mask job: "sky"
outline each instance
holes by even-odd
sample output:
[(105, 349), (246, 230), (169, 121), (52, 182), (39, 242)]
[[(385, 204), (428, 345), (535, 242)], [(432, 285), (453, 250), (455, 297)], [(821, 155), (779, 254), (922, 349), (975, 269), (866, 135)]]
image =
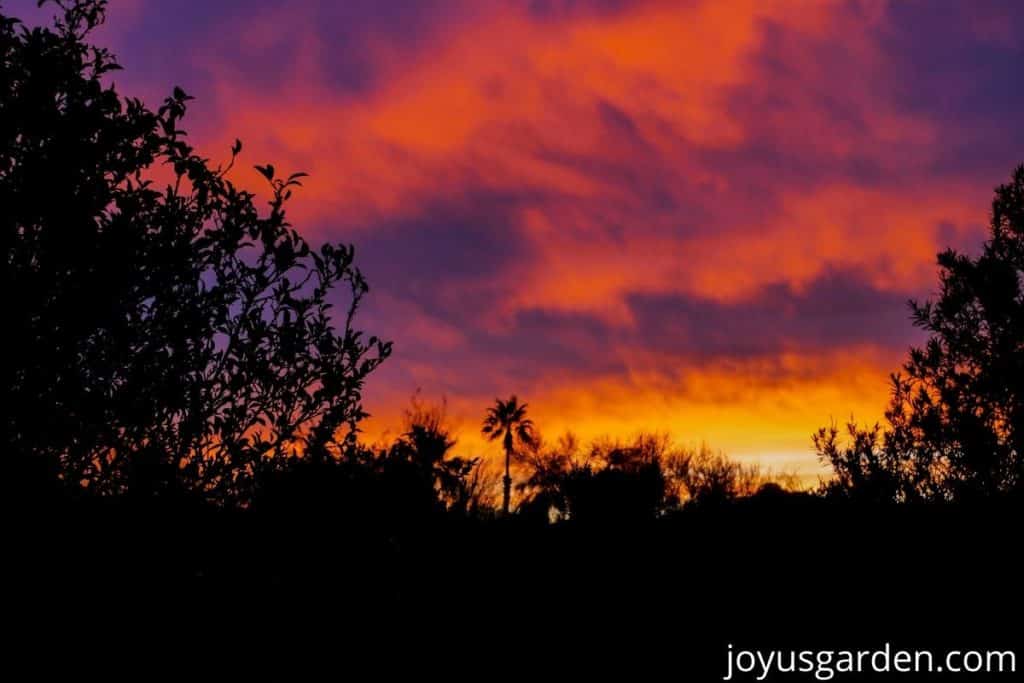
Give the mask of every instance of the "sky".
[[(196, 97), (185, 126), (203, 155), (225, 159), (236, 136), (245, 144), (238, 182), (258, 188), (255, 163), (312, 174), (290, 212), (307, 239), (352, 242), (372, 290), (358, 321), (364, 329), (394, 341), (394, 354), (368, 381), (366, 438), (395, 435), (411, 395), (445, 403), (464, 453), (497, 453), (477, 435), (484, 409), (498, 396), (519, 395), (549, 439), (570, 428), (583, 438), (655, 429), (775, 468), (817, 473), (810, 433), (833, 420), (875, 422), (885, 409), (889, 376), (921, 336), (910, 324), (906, 300), (937, 290), (936, 252), (948, 246), (973, 251), (984, 238), (992, 190), (1024, 159), (1020, 66), (1024, 61), (1024, 7), (1014, 1), (638, 0), (277, 0), (112, 0), (107, 24), (97, 38), (114, 50), (127, 70), (116, 73), (118, 89), (156, 104), (177, 84)], [(35, 0), (6, 1), (8, 12), (31, 19)]]

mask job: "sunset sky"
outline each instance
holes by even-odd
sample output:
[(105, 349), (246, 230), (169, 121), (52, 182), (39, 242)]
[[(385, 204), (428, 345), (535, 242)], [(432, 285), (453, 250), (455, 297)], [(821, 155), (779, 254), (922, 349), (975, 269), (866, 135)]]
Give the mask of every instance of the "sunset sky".
[[(584, 437), (654, 428), (775, 467), (817, 471), (809, 433), (833, 419), (877, 420), (886, 402), (887, 379), (918, 335), (908, 322), (906, 300), (936, 289), (935, 252), (948, 245), (975, 250), (984, 235), (991, 192), (1024, 157), (1022, 66), (1024, 61), (1024, 6), (1016, 2), (647, 1), (611, 0), (347, 0), (343, 2), (244, 0), (112, 0), (108, 24), (99, 35), (127, 68), (115, 75), (119, 89), (155, 104), (177, 84), (196, 97), (185, 126), (204, 155), (223, 159), (236, 136), (245, 142), (244, 161), (312, 174), (291, 210), (296, 225), (309, 239), (353, 242), (372, 291), (359, 325), (396, 343), (394, 355), (369, 381), (370, 439), (398, 427), (401, 412), (418, 386), (427, 400), (445, 397), (464, 452), (488, 452), (476, 434), (484, 410), (494, 397), (518, 393), (549, 438), (570, 427)], [(13, 15), (35, 17), (34, 0), (6, 1)], [(235, 179), (258, 187), (256, 172), (245, 170)]]

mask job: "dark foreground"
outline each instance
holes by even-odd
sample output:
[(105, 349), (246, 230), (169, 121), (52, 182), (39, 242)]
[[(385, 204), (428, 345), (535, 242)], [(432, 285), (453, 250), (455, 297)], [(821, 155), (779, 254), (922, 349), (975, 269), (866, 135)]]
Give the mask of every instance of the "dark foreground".
[[(126, 500), (53, 501), (8, 512), (6, 623), (13, 631), (11, 655), (29, 660), (38, 678), (48, 680), (59, 670), (145, 680), (279, 680), (366, 679), (401, 674), (459, 680), (544, 678), (714, 681), (725, 676), (728, 645), (737, 649), (830, 650), (891, 647), (907, 649), (1022, 649), (1019, 506), (900, 508), (856, 508), (801, 498), (772, 501), (749, 501), (648, 523), (546, 526), (521, 520), (316, 518), (303, 513), (222, 510)], [(982, 675), (874, 678), (839, 674), (838, 680), (986, 680)], [(803, 673), (790, 680), (818, 680)]]

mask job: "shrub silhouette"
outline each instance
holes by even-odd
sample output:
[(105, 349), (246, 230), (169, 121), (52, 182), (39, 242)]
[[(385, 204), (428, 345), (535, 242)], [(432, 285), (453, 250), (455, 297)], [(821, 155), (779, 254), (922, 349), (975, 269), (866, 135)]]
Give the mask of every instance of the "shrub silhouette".
[(456, 442), (446, 424), (443, 409), (424, 405), (415, 400), (405, 416), (405, 431), (388, 446), (375, 448), (352, 444), (336, 457), (292, 459), (287, 466), (265, 477), (258, 488), (256, 506), (277, 516), (298, 514), (312, 519), (357, 520), (368, 528), (377, 526), (396, 527), (438, 519), (445, 513), (462, 516), (478, 510), (481, 498), (479, 460), (452, 456), (451, 451)]
[(850, 424), (851, 443), (841, 445), (836, 428), (819, 430), (814, 439), (819, 454), (838, 473), (833, 492), (871, 499), (902, 500), (972, 500), (1024, 491), (1024, 322), (1024, 297), (1021, 280), (1024, 269), (1024, 166), (1016, 168), (1010, 182), (995, 189), (988, 240), (977, 258), (950, 249), (939, 254), (940, 290), (937, 301), (911, 302), (913, 323), (930, 334), (925, 346), (912, 349), (902, 371), (892, 377), (892, 398), (886, 414), (887, 428), (862, 429)]
[[(350, 246), (327, 244), (315, 250), (289, 224), (284, 207), (304, 174), (280, 177), (272, 165), (257, 167), (270, 184), (269, 211), (257, 210), (255, 195), (234, 185), (227, 177), (242, 148), (236, 141), (226, 166), (215, 166), (192, 150), (181, 127), (190, 97), (178, 87), (156, 112), (114, 90), (105, 77), (120, 67), (108, 51), (88, 44), (89, 34), (104, 20), (104, 0), (71, 0), (61, 4), (53, 28), (28, 29), (9, 16), (0, 20), (0, 204), (4, 255), (3, 284), (12, 297), (7, 313), (11, 329), (2, 373), (5, 455), (56, 461), (67, 483), (113, 493), (144, 480), (153, 491), (168, 488), (152, 478), (181, 478), (193, 491), (221, 500), (245, 500), (259, 472), (301, 452), (335, 454), (352, 441), (363, 412), (360, 400), (363, 381), (390, 352), (390, 344), (355, 329), (354, 316), (368, 288)], [(348, 307), (335, 314), (329, 301), (341, 287)]]
[(525, 457), (530, 474), (520, 487), (525, 499), (519, 511), (532, 516), (547, 517), (553, 512), (557, 518), (588, 522), (633, 521), (656, 518), (684, 504), (699, 506), (712, 506), (755, 495), (767, 484), (773, 483), (780, 492), (795, 487), (791, 476), (780, 475), (773, 481), (774, 476), (753, 465), (742, 465), (704, 446), (694, 449), (672, 447), (668, 435), (642, 434), (628, 442), (607, 439), (597, 440), (585, 451), (574, 434), (568, 433), (560, 438), (552, 447), (535, 449)]
[(406, 471), (423, 482), (422, 490), (430, 492), (434, 501), (441, 509), (453, 512), (465, 513), (476, 508), (478, 500), (475, 486), (480, 465), (480, 459), (451, 456), (451, 450), (457, 443), (445, 422), (444, 407), (427, 406), (415, 400), (405, 415), (405, 431), (381, 457), (386, 468), (393, 472)]
[(900, 499), (901, 482), (896, 473), (898, 465), (892, 462), (888, 452), (884, 447), (885, 435), (880, 425), (876, 424), (870, 428), (861, 428), (853, 421), (846, 425), (848, 440), (845, 444), (839, 439), (840, 429), (835, 425), (820, 429), (812, 438), (819, 456), (831, 465), (835, 475), (833, 479), (822, 484), (821, 492), (831, 498), (870, 503), (891, 503)]
[(769, 475), (763, 474), (757, 465), (745, 465), (727, 458), (724, 454), (712, 451), (707, 445), (702, 445), (697, 449), (680, 449), (670, 454), (666, 466), (682, 494), (691, 504), (704, 506), (720, 504), (755, 494), (763, 483), (768, 481)]
[(655, 518), (671, 501), (670, 488), (662, 466), (663, 454), (668, 440), (644, 435), (627, 444), (610, 441), (597, 441), (584, 453), (575, 435), (569, 433), (560, 438), (553, 448), (535, 453), (527, 459), (532, 474), (521, 487), (527, 495), (526, 512), (545, 516), (553, 510), (558, 517), (584, 523), (621, 521), (628, 522)]
[(640, 437), (631, 445), (603, 444), (593, 449), (590, 460), (586, 465), (571, 469), (563, 485), (572, 518), (579, 521), (626, 522), (654, 519), (673, 500), (669, 491), (668, 480), (662, 466), (662, 445), (658, 440)]

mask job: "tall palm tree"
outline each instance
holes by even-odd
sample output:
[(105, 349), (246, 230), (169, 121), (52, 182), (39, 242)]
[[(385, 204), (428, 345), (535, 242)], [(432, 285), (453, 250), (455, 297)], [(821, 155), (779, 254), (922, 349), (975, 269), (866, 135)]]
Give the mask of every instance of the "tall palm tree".
[(507, 515), (510, 510), (510, 493), (511, 487), (510, 462), (517, 443), (527, 446), (531, 446), (536, 443), (534, 424), (526, 415), (527, 403), (520, 404), (514, 394), (507, 402), (495, 398), (495, 405), (489, 408), (483, 422), (482, 433), (491, 441), (501, 440), (505, 451), (505, 475), (503, 481), (503, 513)]

